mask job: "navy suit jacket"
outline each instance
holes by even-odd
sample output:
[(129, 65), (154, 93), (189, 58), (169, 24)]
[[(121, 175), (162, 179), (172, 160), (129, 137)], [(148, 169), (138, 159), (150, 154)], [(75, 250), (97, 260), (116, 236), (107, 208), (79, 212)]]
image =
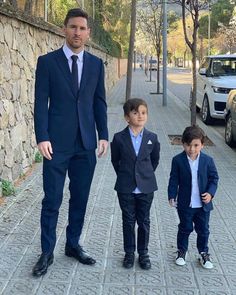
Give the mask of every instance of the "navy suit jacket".
[(153, 192), (157, 189), (157, 185), (155, 176), (154, 172), (159, 162), (160, 144), (156, 134), (144, 129), (142, 141), (138, 155), (136, 156), (133, 146), (128, 126), (124, 130), (120, 132), (115, 134), (112, 142), (111, 143), (111, 159), (112, 163), (117, 175), (117, 178), (115, 186), (115, 190), (120, 193), (132, 193), (137, 186), (142, 193), (149, 193)]
[[(183, 152), (175, 156), (172, 160), (172, 164), (169, 181), (168, 190), (168, 198), (171, 199), (172, 198), (177, 199), (177, 207), (180, 209), (189, 208), (191, 200), (192, 180), (191, 169), (188, 160), (187, 155), (184, 150)], [(206, 192), (210, 193), (213, 198), (217, 189), (218, 179), (218, 175), (216, 167), (212, 158), (209, 156), (201, 152), (200, 154), (198, 172), (198, 182), (200, 197), (201, 194)], [(213, 209), (212, 201), (207, 204), (202, 203), (204, 211), (209, 211)]]
[(50, 141), (52, 145), (53, 150), (61, 152), (71, 151), (74, 147), (78, 134), (78, 130), (80, 129), (83, 145), (86, 150), (93, 150), (97, 147), (96, 128), (99, 139), (103, 139), (108, 140), (107, 119), (104, 80), (104, 67), (101, 59), (87, 52), (84, 52), (83, 69), (78, 95), (73, 92), (72, 80), (67, 58), (64, 53), (62, 48), (61, 48), (38, 58), (36, 73), (35, 92), (35, 102), (34, 115), (36, 139), (37, 143), (44, 141)]

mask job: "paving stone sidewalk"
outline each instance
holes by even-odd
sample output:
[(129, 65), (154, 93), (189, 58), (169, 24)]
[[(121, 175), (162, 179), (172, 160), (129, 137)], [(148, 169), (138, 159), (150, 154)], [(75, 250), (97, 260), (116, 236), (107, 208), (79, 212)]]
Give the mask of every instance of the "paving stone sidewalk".
[[(181, 134), (183, 130), (190, 123), (190, 114), (186, 106), (172, 94), (168, 92), (168, 107), (162, 107), (162, 95), (149, 95), (156, 90), (156, 84), (148, 81), (142, 70), (134, 71), (132, 97), (145, 97), (149, 106), (149, 119), (147, 127), (158, 134), (161, 145), (161, 161), (156, 173), (158, 181), (159, 190), (155, 194), (155, 198), (151, 212), (150, 256), (152, 261), (152, 269), (148, 271), (141, 270), (136, 260), (135, 268), (128, 270), (122, 269), (122, 260), (123, 256), (121, 214), (114, 189), (115, 175), (110, 162), (110, 153), (106, 158), (98, 160), (97, 166), (94, 178), (81, 242), (84, 246), (97, 260), (96, 266), (85, 266), (64, 255), (65, 231), (67, 221), (68, 199), (68, 189), (65, 185), (65, 196), (60, 212), (57, 234), (58, 238), (55, 253), (55, 261), (43, 278), (32, 278), (31, 270), (40, 253), (40, 231), (39, 224), (41, 204), (43, 193), (42, 188), (41, 165), (37, 166), (33, 173), (19, 188), (16, 196), (7, 198), (5, 204), (0, 206), (0, 294), (7, 295), (65, 295), (208, 295), (236, 295), (236, 222), (235, 213), (236, 201), (235, 197), (236, 187), (236, 155), (235, 151), (226, 146), (222, 137), (211, 127), (198, 122), (214, 145), (205, 147), (205, 152), (214, 157), (220, 176), (219, 188), (214, 200), (215, 208), (212, 213), (210, 228), (211, 232), (210, 241), (210, 250), (215, 266), (214, 270), (203, 270), (197, 261), (196, 238), (195, 234), (191, 235), (187, 264), (182, 267), (176, 266), (174, 262), (176, 247), (176, 236), (178, 220), (175, 208), (169, 208), (167, 200), (167, 186), (172, 156), (182, 151), (182, 147), (177, 145), (171, 145), (168, 135)], [(125, 126), (122, 110), (125, 90), (125, 77), (119, 81), (108, 98), (108, 109), (110, 138)]]

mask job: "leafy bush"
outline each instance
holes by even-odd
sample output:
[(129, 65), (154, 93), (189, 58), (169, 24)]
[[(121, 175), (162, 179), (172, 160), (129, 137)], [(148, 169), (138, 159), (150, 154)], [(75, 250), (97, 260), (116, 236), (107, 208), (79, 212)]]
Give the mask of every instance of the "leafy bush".
[(35, 155), (35, 160), (34, 158), (35, 162), (36, 163), (41, 163), (43, 158), (39, 151), (37, 151)]
[(1, 181), (2, 191), (2, 195), (5, 196), (14, 195), (15, 193), (15, 189), (14, 185), (10, 181), (2, 179)]

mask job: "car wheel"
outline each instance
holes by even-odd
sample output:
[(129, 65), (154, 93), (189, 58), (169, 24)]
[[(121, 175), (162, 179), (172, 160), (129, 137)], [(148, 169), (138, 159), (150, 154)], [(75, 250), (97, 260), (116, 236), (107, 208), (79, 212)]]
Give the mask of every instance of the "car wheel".
[(226, 144), (230, 146), (230, 147), (234, 147), (236, 146), (236, 142), (234, 140), (233, 135), (232, 122), (232, 118), (230, 113), (226, 118), (225, 135), (225, 140)]
[(210, 115), (210, 111), (209, 104), (207, 96), (205, 96), (202, 104), (202, 110), (201, 108), (202, 114), (202, 121), (207, 125), (209, 125), (213, 123), (213, 120), (211, 116)]

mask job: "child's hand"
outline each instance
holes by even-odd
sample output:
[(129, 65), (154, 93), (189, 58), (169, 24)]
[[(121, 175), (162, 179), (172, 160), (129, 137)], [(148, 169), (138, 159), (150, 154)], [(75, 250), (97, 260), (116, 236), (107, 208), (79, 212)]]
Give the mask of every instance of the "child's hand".
[(202, 196), (202, 200), (205, 204), (209, 203), (212, 199), (212, 198), (211, 194), (210, 194), (206, 192), (207, 193), (203, 193)]
[(175, 199), (174, 200), (173, 198), (169, 200), (169, 203), (171, 207), (177, 207), (177, 203)]

